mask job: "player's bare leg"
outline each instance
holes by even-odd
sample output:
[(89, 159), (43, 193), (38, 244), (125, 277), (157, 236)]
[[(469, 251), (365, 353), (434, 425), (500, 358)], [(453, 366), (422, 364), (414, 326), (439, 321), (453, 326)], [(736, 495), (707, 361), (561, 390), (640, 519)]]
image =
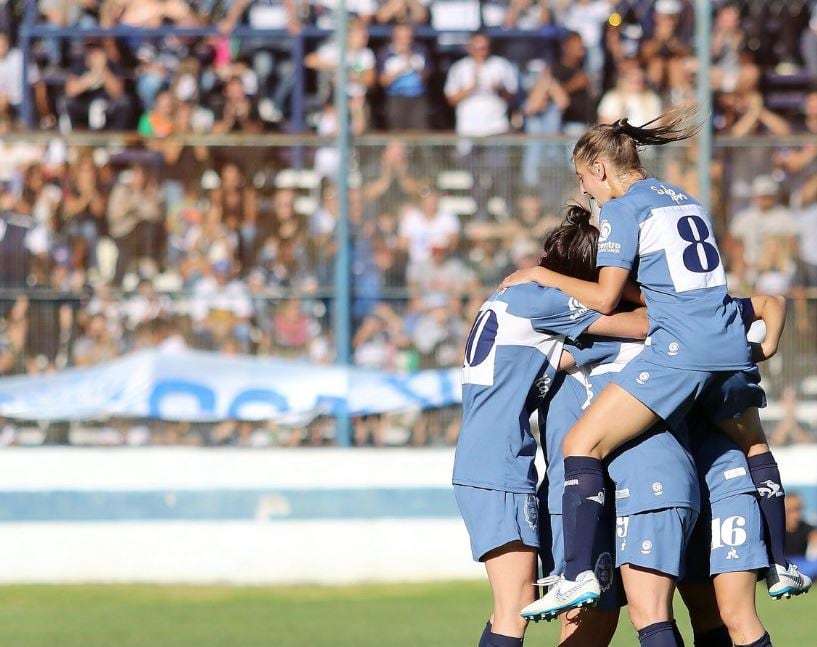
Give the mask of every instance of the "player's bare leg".
[(739, 645), (751, 644), (763, 637), (766, 632), (757, 614), (755, 603), (755, 595), (757, 579), (757, 573), (753, 570), (718, 574), (713, 579), (713, 583), (719, 608), (720, 616), (727, 628), (734, 644)]
[(668, 575), (628, 564), (624, 564), (620, 569), (622, 580), (627, 597), (630, 620), (639, 635), (639, 640), (642, 647), (649, 647), (653, 644), (660, 645), (680, 645), (673, 617), (672, 600), (675, 588), (675, 578)]
[(518, 541), (513, 541), (489, 553), (484, 560), (487, 573), (491, 587), (494, 601), (493, 611), (491, 615), (492, 633), (517, 638), (523, 638), (528, 622), (520, 614), (521, 609), (535, 600), (537, 589), (532, 585), (536, 578), (537, 550)]
[(770, 595), (776, 599), (798, 595), (808, 592), (813, 582), (789, 563), (786, 556), (785, 507), (785, 492), (783, 488), (778, 467), (769, 449), (759, 416), (758, 409), (753, 407), (745, 411), (740, 417), (719, 422), (719, 426), (741, 449), (746, 454), (751, 476), (758, 492), (758, 501), (767, 531), (767, 542), (773, 563), (770, 569), (767, 584)]
[(565, 456), (586, 456), (601, 460), (624, 443), (635, 438), (648, 429), (659, 420), (658, 416), (640, 401), (617, 384), (608, 384), (594, 400), (565, 438), (563, 448)]
[(559, 616), (561, 628), (559, 643), (559, 647), (606, 647), (610, 644), (617, 626), (619, 615), (618, 611), (605, 611), (593, 608), (582, 608), (569, 611)]
[(695, 639), (695, 645), (702, 647), (732, 647), (733, 643), (728, 631), (721, 618), (714, 587), (710, 580), (705, 584), (679, 584), (678, 589), (687, 608)]

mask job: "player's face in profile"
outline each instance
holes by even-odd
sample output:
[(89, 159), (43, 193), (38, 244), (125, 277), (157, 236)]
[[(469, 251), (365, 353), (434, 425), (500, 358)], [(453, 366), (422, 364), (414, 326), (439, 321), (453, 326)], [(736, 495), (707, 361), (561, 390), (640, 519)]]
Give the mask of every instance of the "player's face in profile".
[(581, 193), (596, 200), (601, 205), (610, 199), (609, 190), (606, 184), (599, 176), (604, 177), (599, 172), (596, 164), (586, 164), (582, 162), (576, 162), (575, 167), (575, 171)]

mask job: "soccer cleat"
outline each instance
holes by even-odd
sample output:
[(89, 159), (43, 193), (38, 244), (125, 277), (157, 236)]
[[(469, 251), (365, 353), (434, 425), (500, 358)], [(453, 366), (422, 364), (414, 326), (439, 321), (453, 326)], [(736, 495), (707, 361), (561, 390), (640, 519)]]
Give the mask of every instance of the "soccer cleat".
[(800, 572), (795, 565), (791, 564), (784, 566), (777, 564), (773, 564), (766, 579), (769, 595), (774, 599), (778, 600), (784, 597), (788, 598), (806, 593), (808, 592), (812, 585), (812, 580), (806, 575)]
[(600, 596), (600, 587), (597, 579), (592, 570), (581, 572), (575, 581), (567, 580), (562, 576), (558, 578), (545, 578), (536, 583), (543, 585), (553, 584), (550, 590), (540, 599), (528, 605), (521, 612), (521, 616), (529, 620), (537, 618), (551, 620), (563, 612), (576, 608), (596, 605)]

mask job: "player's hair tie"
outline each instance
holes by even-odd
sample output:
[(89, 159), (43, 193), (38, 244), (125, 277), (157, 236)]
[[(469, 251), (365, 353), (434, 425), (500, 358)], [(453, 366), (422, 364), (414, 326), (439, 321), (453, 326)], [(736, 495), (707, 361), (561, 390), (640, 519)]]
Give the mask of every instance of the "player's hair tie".
[(623, 125), (626, 123), (626, 119), (620, 119), (615, 121), (612, 125), (612, 130), (615, 135), (620, 135), (623, 129)]

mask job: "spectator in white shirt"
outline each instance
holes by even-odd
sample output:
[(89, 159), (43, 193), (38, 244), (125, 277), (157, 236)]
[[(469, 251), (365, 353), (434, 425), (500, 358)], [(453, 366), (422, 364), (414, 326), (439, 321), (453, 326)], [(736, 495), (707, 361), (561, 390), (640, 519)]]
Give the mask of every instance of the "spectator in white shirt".
[[(456, 133), (468, 137), (480, 137), (503, 134), (510, 130), (508, 115), (509, 104), (518, 91), (518, 81), (516, 69), (507, 59), (491, 54), (491, 43), (487, 36), (481, 33), (474, 33), (470, 38), (467, 48), (468, 56), (454, 63), (449, 70), (444, 90), (449, 104), (456, 108)], [(464, 141), (458, 146), (458, 150), (475, 179), (474, 194), (478, 209), (476, 216), (479, 221), (487, 217), (487, 203), (501, 183), (496, 181), (508, 166), (508, 147), (489, 142), (479, 145)]]
[(470, 38), (467, 48), (468, 56), (454, 63), (449, 71), (445, 86), (445, 94), (450, 105), (456, 108), (456, 133), (466, 136), (485, 136), (506, 133), (509, 129), (508, 110), (510, 102), (517, 92), (518, 84), (516, 71), (508, 60), (496, 55), (491, 55), (491, 42), (485, 34), (475, 33)]
[(753, 204), (736, 215), (729, 225), (729, 237), (726, 248), (731, 250), (732, 262), (732, 269), (737, 279), (749, 287), (753, 285), (764, 264), (764, 252), (767, 248), (769, 239), (779, 239), (779, 245), (775, 245), (775, 252), (785, 253), (789, 258), (795, 258), (797, 253), (797, 237), (799, 233), (799, 227), (789, 208), (779, 203), (777, 182), (770, 176), (758, 176), (752, 183)]
[(450, 212), (440, 208), (439, 194), (431, 189), (421, 192), (421, 199), (419, 208), (412, 205), (406, 206), (401, 218), (399, 226), (399, 235), (403, 246), (408, 252), (409, 263), (413, 265), (424, 263), (430, 260), (432, 247), (441, 247), (451, 250), (456, 247), (460, 232), (460, 224), (456, 216)]
[(610, 124), (621, 118), (626, 118), (634, 125), (642, 125), (660, 116), (662, 111), (661, 101), (658, 95), (647, 87), (645, 83), (645, 72), (634, 63), (621, 72), (617, 86), (604, 94), (598, 107), (598, 122)]

